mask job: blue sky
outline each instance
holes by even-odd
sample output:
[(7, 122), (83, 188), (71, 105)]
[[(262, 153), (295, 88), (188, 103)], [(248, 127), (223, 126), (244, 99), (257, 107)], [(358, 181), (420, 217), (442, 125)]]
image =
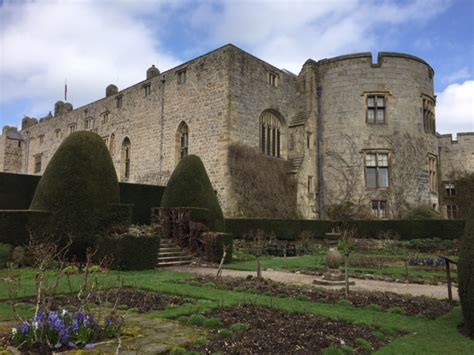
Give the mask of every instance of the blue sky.
[(191, 1), (186, 0), (164, 1), (139, 0), (95, 1), (82, 0), (68, 1), (0, 1), (0, 126), (9, 125), (18, 126), (24, 115), (39, 117), (47, 115), (57, 100), (63, 99), (65, 77), (68, 83), (68, 98), (75, 108), (104, 96), (105, 87), (112, 82), (123, 88), (144, 79), (146, 69), (153, 63), (163, 71), (227, 43), (232, 43), (278, 67), (298, 73), (306, 59), (311, 58), (316, 60), (354, 52), (398, 51), (416, 55), (430, 63), (435, 70), (435, 90), (438, 97), (436, 110), (438, 131), (442, 133), (474, 131), (474, 0), (418, 0), (411, 1), (349, 0), (276, 1), (267, 0)]

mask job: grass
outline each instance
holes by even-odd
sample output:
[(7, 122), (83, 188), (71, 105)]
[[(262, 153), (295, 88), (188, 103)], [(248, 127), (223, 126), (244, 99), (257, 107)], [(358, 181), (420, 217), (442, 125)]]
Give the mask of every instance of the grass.
[[(262, 256), (260, 259), (262, 270), (270, 269), (277, 270), (302, 271), (321, 271), (325, 270), (324, 257), (326, 256), (322, 255), (309, 255), (285, 258), (281, 257)], [(350, 274), (368, 274), (382, 276), (389, 276), (396, 279), (407, 279), (406, 271), (404, 266), (387, 266), (382, 268), (354, 267), (349, 267)], [(408, 266), (408, 279), (415, 280), (446, 281), (446, 272), (441, 268), (437, 270), (429, 271), (421, 270), (419, 266)], [(255, 259), (250, 259), (241, 257), (246, 260), (226, 265), (225, 268), (233, 270), (256, 271), (256, 263)], [(378, 258), (385, 258), (389, 261), (393, 260), (394, 256), (378, 255), (372, 255)], [(452, 277), (457, 278), (456, 272), (452, 272)], [(359, 257), (362, 254), (354, 254), (355, 257)]]
[[(196, 302), (168, 308), (161, 311), (150, 312), (146, 316), (174, 319), (185, 316), (199, 323), (202, 317), (196, 317), (218, 307), (234, 307), (240, 304), (251, 304), (290, 312), (305, 313), (312, 313), (329, 318), (342, 320), (357, 324), (367, 325), (384, 334), (393, 334), (399, 332), (407, 332), (406, 336), (401, 337), (379, 350), (379, 354), (474, 354), (474, 341), (467, 339), (458, 332), (456, 327), (461, 323), (461, 315), (459, 307), (443, 317), (433, 321), (418, 317), (409, 317), (398, 312), (383, 312), (375, 307), (355, 308), (346, 303), (336, 304), (315, 303), (304, 299), (294, 299), (249, 293), (245, 291), (239, 292), (215, 288), (208, 284), (207, 288), (175, 282), (192, 277), (192, 275), (172, 272), (152, 270), (140, 272), (112, 272), (108, 274), (96, 274), (100, 282), (104, 282), (108, 287), (129, 286), (158, 291), (165, 293), (196, 299)], [(16, 270), (16, 274), (21, 276), (21, 296), (33, 296), (35, 292), (34, 285), (36, 270), (30, 269)], [(7, 293), (5, 285), (0, 280), (0, 298), (4, 301), (0, 305), (0, 320), (14, 319), (10, 306), (6, 303)], [(27, 316), (32, 313), (32, 306), (23, 304), (18, 307), (22, 315)], [(71, 276), (72, 289), (77, 289), (80, 283), (80, 275)], [(61, 292), (68, 292), (69, 288), (65, 279), (61, 283)], [(7, 276), (6, 272), (0, 270), (0, 278)]]

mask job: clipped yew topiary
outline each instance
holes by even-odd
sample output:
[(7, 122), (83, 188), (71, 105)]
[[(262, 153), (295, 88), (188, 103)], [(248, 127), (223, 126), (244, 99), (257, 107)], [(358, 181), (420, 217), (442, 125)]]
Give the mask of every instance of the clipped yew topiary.
[(91, 132), (76, 132), (66, 138), (54, 155), (48, 165), (39, 183), (29, 209), (44, 210), (51, 212), (51, 227), (55, 238), (67, 239), (72, 238), (71, 252), (78, 256), (83, 256), (86, 247), (95, 245), (97, 233), (110, 210), (110, 204), (119, 203), (120, 198), (118, 181), (111, 157), (108, 150), (101, 137)]
[(190, 155), (183, 158), (178, 164), (170, 178), (162, 198), (161, 203), (161, 208), (169, 208), (190, 207), (203, 208), (208, 210), (209, 229), (212, 231), (221, 232), (225, 231), (224, 217), (217, 198), (203, 164), (200, 158), (194, 155)]
[(474, 337), (474, 208), (471, 207), (468, 219), (467, 218), (464, 233), (461, 242), (460, 252), (458, 266), (458, 280), (460, 301), (465, 323), (465, 328), (469, 335), (469, 336)]

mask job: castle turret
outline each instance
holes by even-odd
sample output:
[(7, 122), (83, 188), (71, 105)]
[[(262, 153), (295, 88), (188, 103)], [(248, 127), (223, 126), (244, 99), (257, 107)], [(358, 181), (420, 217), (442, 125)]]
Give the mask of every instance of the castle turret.
[(35, 118), (30, 117), (26, 116), (22, 119), (22, 124), (21, 129), (24, 130), (38, 123), (38, 120)]
[(150, 79), (159, 75), (160, 74), (160, 70), (153, 65), (147, 70), (146, 75), (146, 79)]
[(72, 104), (68, 103), (64, 103), (63, 101), (57, 101), (54, 108), (54, 117), (59, 116), (73, 110), (73, 108)]
[(106, 87), (106, 97), (109, 97), (117, 94), (118, 92), (118, 87), (116, 85), (112, 84), (111, 84)]

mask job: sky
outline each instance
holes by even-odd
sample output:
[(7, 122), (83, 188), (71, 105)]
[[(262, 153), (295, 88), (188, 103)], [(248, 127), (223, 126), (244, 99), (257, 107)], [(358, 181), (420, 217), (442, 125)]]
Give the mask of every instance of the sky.
[(143, 0), (76, 0), (66, 1), (44, 0), (38, 1), (0, 0), (0, 125), (19, 126), (24, 115), (40, 118), (52, 111), (56, 101), (64, 99), (64, 87), (67, 80), (68, 100), (75, 108), (105, 96), (105, 86), (113, 83), (122, 89), (145, 79), (146, 69), (154, 63), (162, 72), (230, 42), (275, 66), (298, 73), (308, 57), (317, 60), (355, 52), (372, 52), (375, 57), (381, 51), (403, 52), (423, 58), (435, 69), (435, 82), (437, 131), (441, 134), (474, 131), (474, 0), (290, 0), (238, 0), (216, 1), (165, 0), (161, 1)]

